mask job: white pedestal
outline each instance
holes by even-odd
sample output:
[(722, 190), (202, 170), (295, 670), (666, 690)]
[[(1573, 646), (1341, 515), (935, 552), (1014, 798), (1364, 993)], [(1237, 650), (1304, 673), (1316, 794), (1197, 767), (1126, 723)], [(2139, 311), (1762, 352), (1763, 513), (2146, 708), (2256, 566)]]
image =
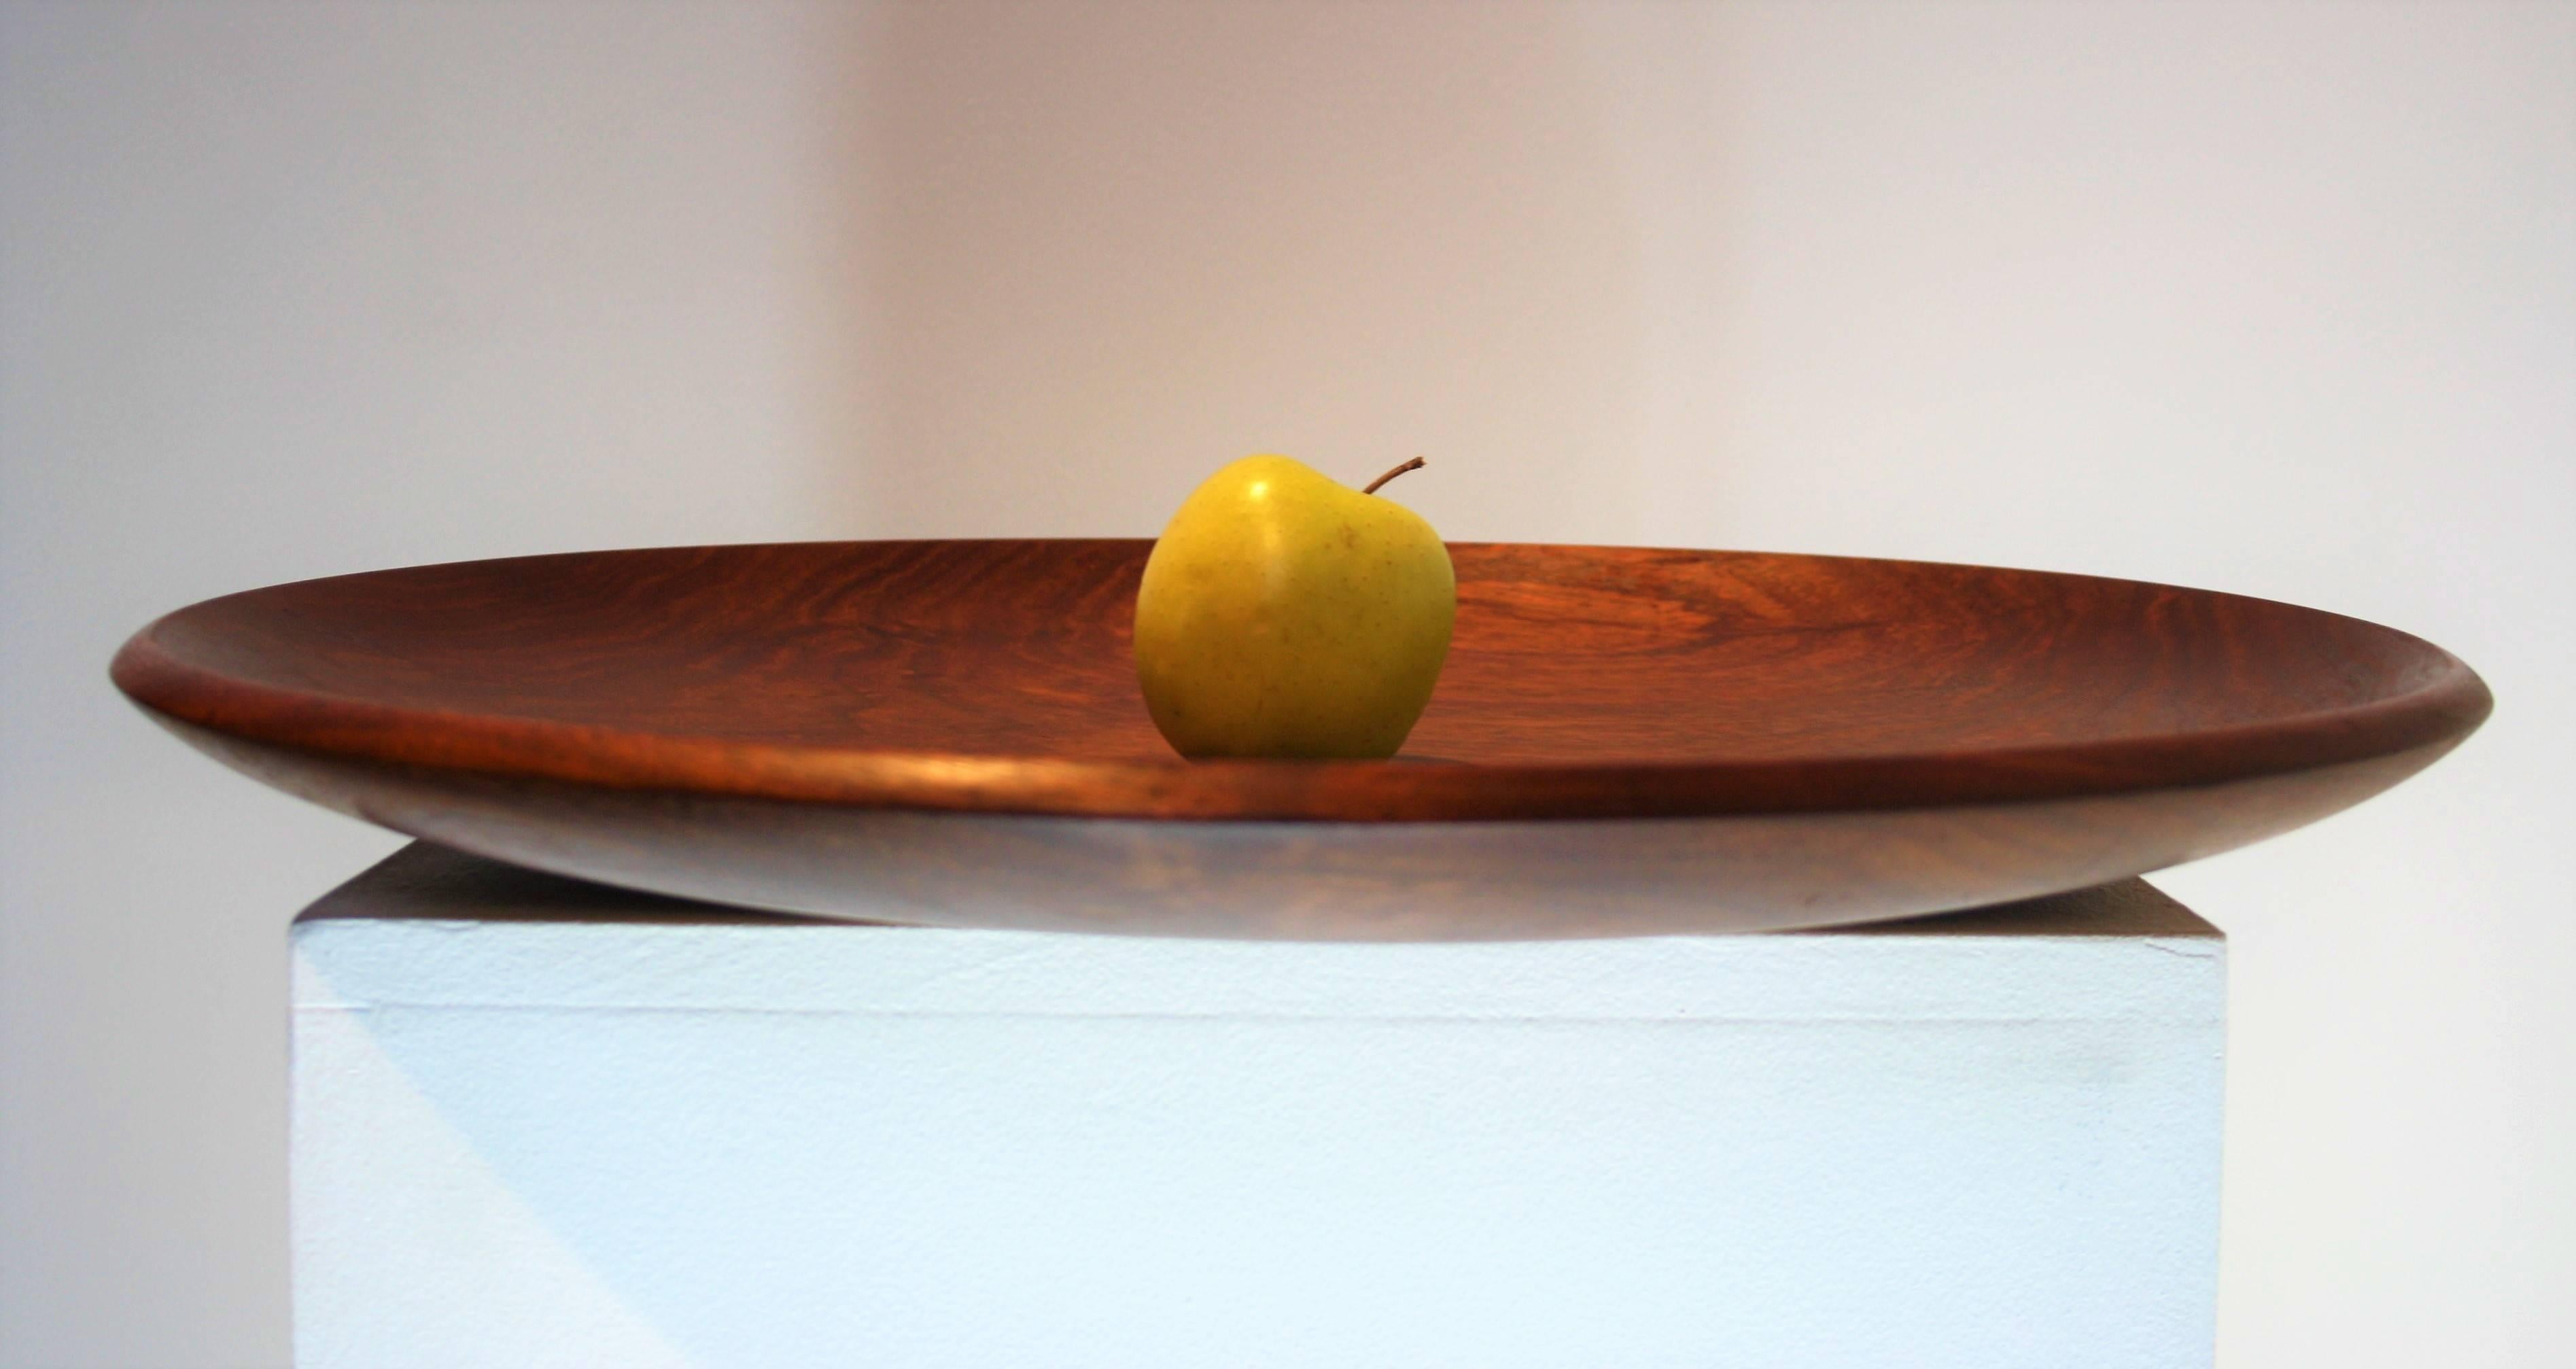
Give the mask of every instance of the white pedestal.
[(415, 845), (326, 898), (295, 924), (293, 1194), (297, 1355), (306, 1369), (359, 1365), (1154, 1366), (2183, 1366), (2210, 1360), (2216, 1280), (2224, 947), (2216, 931), (2142, 883), (1885, 929), (1727, 937), (1446, 945), (1228, 943), (874, 927), (749, 916), (576, 884)]

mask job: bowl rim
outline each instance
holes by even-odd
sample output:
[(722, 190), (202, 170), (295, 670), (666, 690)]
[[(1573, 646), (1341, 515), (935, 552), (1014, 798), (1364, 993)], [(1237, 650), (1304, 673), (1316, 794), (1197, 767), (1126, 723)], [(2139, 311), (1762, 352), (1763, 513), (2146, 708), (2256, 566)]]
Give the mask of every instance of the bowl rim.
[[(2357, 625), (2425, 657), (2413, 686), (2379, 698), (2248, 723), (2045, 744), (1764, 759), (1442, 765), (1387, 761), (1083, 759), (769, 743), (409, 706), (245, 678), (194, 659), (169, 641), (173, 629), (221, 604), (320, 582), (440, 568), (414, 566), (289, 582), (205, 600), (154, 619), (125, 642), (109, 666), (113, 684), (147, 712), (242, 740), (350, 761), (580, 785), (855, 807), (1101, 818), (1380, 822), (1619, 819), (1856, 811), (2012, 803), (2229, 783), (2458, 744), (2492, 713), (2492, 691), (2463, 661), (2429, 641), (2362, 619), (2246, 595), (2098, 576), (1942, 562), (1733, 550), (1514, 543), (1451, 543), (1455, 547), (1735, 556), (1948, 569), (2115, 583), (2258, 603)], [(639, 549), (670, 552), (891, 543), (1150, 543), (1150, 539), (862, 539)], [(593, 551), (440, 563), (458, 567), (616, 554)]]

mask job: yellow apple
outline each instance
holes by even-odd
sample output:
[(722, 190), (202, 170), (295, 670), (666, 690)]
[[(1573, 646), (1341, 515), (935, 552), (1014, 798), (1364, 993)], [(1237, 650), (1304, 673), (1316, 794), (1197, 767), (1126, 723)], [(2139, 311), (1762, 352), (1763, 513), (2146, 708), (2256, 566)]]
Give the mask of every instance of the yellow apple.
[[(1148, 557), (1136, 606), (1133, 656), (1152, 721), (1176, 750), (1189, 757), (1384, 758), (1397, 752), (1430, 698), (1448, 650), (1456, 604), (1454, 571), (1440, 536), (1416, 513), (1374, 493), (1353, 490), (1284, 455), (1255, 455), (1230, 463), (1197, 488), (1174, 515)], [(1420, 463), (1418, 459), (1379, 479), (1369, 489)]]

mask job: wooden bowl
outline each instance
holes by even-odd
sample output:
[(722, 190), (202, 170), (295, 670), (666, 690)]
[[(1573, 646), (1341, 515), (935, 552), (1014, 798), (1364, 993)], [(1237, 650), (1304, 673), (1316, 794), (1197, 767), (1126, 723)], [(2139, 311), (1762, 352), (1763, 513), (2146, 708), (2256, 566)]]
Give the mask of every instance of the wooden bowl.
[(1887, 918), (2031, 897), (2139, 874), (2283, 832), (2358, 802), (2430, 763), (2476, 728), (2492, 705), (2475, 673), (2435, 645), (2367, 622), (2267, 601), (2128, 581), (1966, 566), (1770, 554), (1493, 544), (1453, 546), (1460, 600), (1453, 655), (1404, 756), (1388, 762), (1182, 761), (1150, 726), (1128, 655), (1133, 596), (1149, 542), (1090, 540), (825, 543), (601, 552), (440, 565), (300, 582), (203, 602), (145, 627), (116, 657), (115, 683), (179, 734), (251, 775), (368, 821), (510, 862), (657, 892), (826, 916), (966, 925), (1238, 936), (1480, 938), (1741, 930)]

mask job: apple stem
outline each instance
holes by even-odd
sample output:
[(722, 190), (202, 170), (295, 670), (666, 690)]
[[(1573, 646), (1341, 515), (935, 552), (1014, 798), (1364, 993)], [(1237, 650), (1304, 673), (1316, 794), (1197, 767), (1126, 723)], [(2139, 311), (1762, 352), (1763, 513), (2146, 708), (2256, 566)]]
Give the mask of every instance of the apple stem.
[(1365, 494), (1373, 494), (1381, 487), (1402, 474), (1423, 467), (1427, 464), (1424, 458), (1417, 456), (1389, 470), (1367, 485), (1361, 492)]

